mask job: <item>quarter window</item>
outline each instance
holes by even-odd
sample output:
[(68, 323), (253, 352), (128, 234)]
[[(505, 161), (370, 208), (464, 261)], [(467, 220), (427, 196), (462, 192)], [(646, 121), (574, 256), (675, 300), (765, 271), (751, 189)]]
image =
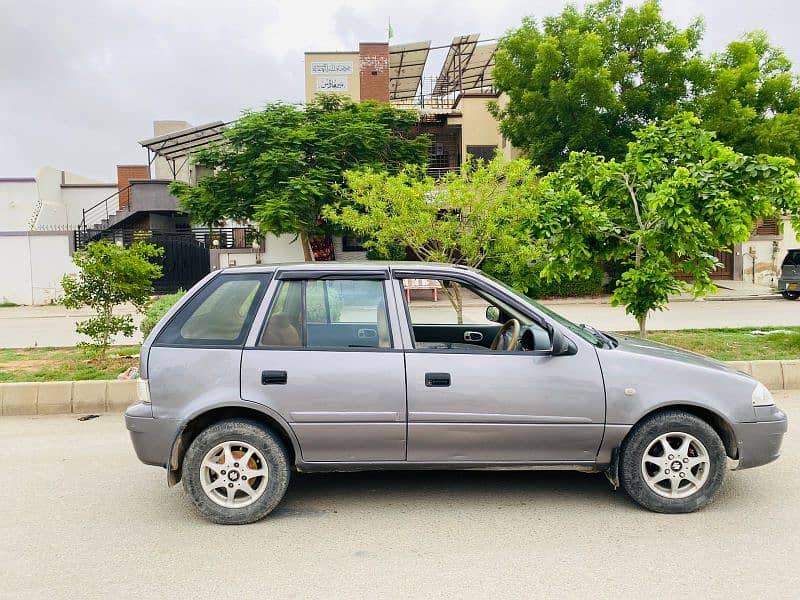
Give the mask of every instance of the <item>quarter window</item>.
[(263, 294), (268, 277), (260, 274), (238, 275), (223, 275), (217, 277), (205, 288), (199, 291), (175, 316), (157, 338), (156, 343), (164, 345), (200, 345), (242, 346), (258, 302)]

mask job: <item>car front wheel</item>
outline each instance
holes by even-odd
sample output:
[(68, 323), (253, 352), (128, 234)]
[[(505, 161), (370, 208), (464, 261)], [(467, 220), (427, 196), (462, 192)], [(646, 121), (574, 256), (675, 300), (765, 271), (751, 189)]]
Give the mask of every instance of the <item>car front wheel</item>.
[(185, 490), (200, 513), (213, 522), (223, 524), (245, 524), (259, 520), (271, 512), (282, 499), (288, 486), (290, 470), (287, 452), (280, 438), (257, 422), (246, 420), (232, 419), (219, 422), (202, 431), (191, 444), (184, 457), (182, 479)]
[(787, 300), (797, 300), (800, 296), (800, 292), (794, 291), (783, 291), (782, 294), (783, 298)]
[(656, 512), (667, 513), (684, 513), (696, 511), (710, 502), (723, 482), (727, 466), (725, 449), (719, 436), (711, 426), (696, 416), (679, 410), (669, 410), (652, 415), (636, 425), (624, 442), (620, 451), (619, 467), (620, 483), (631, 498), (644, 507)]

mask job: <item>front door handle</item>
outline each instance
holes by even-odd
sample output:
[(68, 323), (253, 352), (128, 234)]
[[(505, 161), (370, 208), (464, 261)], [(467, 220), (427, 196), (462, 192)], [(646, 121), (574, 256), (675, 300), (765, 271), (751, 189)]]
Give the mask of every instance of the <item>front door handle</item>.
[(287, 384), (287, 372), (280, 370), (264, 370), (261, 375), (261, 385), (283, 385)]
[(449, 387), (451, 383), (451, 378), (449, 373), (435, 373), (431, 372), (425, 374), (425, 383), (426, 387)]
[(476, 331), (465, 331), (463, 336), (465, 341), (470, 342), (479, 342), (483, 340), (483, 333)]

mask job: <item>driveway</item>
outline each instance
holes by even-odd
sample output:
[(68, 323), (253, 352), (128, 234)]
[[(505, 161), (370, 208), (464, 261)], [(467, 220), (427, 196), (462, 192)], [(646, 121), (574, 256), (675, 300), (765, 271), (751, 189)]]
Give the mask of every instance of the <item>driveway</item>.
[[(723, 599), (796, 597), (800, 579), (800, 440), (790, 432), (780, 461), (762, 468), (730, 473), (716, 502), (698, 514), (669, 516), (648, 513), (611, 488), (602, 475), (548, 472), (420, 472), (296, 475), (281, 507), (269, 518), (247, 527), (214, 526), (194, 514), (181, 488), (166, 489), (164, 471), (137, 462), (119, 415), (105, 415), (82, 423), (71, 417), (0, 417), (0, 456), (3, 460), (0, 597), (7, 598), (319, 598), (522, 598), (547, 597), (608, 598), (655, 596)], [(800, 392), (780, 392), (777, 398), (795, 423), (800, 417)]]
[[(745, 300), (690, 302), (683, 301), (670, 303), (668, 310), (651, 315), (647, 325), (651, 330), (666, 329), (783, 326), (800, 326), (800, 301), (792, 302), (781, 299)], [(75, 324), (92, 314), (87, 311), (69, 311), (60, 306), (0, 308), (0, 347), (71, 346), (85, 338), (75, 333)], [(597, 301), (572, 302), (561, 300), (543, 303), (574, 322), (589, 324), (601, 329), (612, 331), (633, 331), (639, 329), (634, 319), (625, 313), (624, 308)], [(484, 310), (465, 306), (465, 321), (484, 322)], [(142, 334), (137, 330), (132, 338), (119, 337), (114, 341), (118, 344), (141, 343)], [(437, 307), (433, 302), (415, 300), (423, 312), (428, 305), (432, 309)], [(135, 315), (137, 327), (142, 317)], [(120, 312), (134, 313), (132, 308)], [(439, 303), (448, 301), (442, 298)]]

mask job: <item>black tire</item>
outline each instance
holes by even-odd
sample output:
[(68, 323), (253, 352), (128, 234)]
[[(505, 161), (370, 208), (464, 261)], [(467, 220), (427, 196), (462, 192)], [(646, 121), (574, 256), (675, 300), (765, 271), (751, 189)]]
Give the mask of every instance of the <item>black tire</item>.
[(787, 300), (797, 300), (800, 296), (800, 292), (792, 291), (783, 291), (782, 294), (783, 298)]
[[(652, 511), (662, 513), (689, 513), (700, 509), (711, 502), (723, 482), (727, 468), (726, 454), (724, 446), (719, 436), (709, 424), (696, 416), (679, 410), (666, 410), (647, 417), (635, 426), (621, 446), (619, 461), (619, 477), (622, 487), (631, 498), (642, 506)], [(691, 435), (704, 446), (707, 453), (709, 466), (707, 477), (702, 485), (689, 496), (678, 498), (669, 498), (656, 493), (644, 479), (642, 460), (646, 451), (661, 435), (674, 432)], [(675, 485), (689, 485), (689, 482), (679, 482)], [(669, 481), (663, 486), (672, 485)], [(675, 474), (674, 468), (671, 477)], [(663, 476), (668, 480), (669, 476)]]
[[(290, 466), (287, 452), (281, 439), (266, 427), (254, 421), (243, 419), (230, 419), (211, 425), (197, 436), (190, 445), (183, 460), (182, 471), (183, 486), (198, 511), (212, 522), (220, 524), (248, 524), (259, 520), (266, 516), (280, 503), (287, 489), (290, 477)], [(214, 501), (204, 490), (201, 480), (201, 466), (204, 459), (210, 451), (220, 444), (233, 441), (244, 442), (262, 454), (268, 470), (264, 490), (258, 498), (247, 506), (231, 508), (223, 506)]]

